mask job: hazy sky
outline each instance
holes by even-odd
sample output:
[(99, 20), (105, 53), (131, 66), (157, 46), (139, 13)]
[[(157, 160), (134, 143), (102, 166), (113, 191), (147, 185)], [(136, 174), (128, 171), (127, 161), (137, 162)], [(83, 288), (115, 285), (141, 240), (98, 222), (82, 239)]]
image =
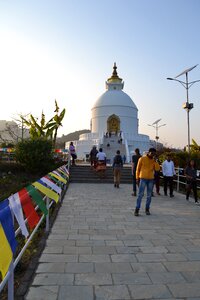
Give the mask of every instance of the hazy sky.
[[(111, 75), (113, 63), (117, 63), (119, 76), (125, 81), (124, 90), (133, 100), (138, 108), (139, 126), (139, 133), (148, 134), (152, 140), (155, 136), (155, 129), (147, 125), (161, 118), (160, 124), (167, 124), (159, 130), (160, 141), (170, 146), (182, 147), (187, 144), (187, 125), (186, 112), (181, 106), (186, 100), (186, 90), (178, 83), (166, 80), (166, 77), (174, 77), (185, 69), (200, 63), (200, 39), (199, 35), (200, 21), (200, 0), (63, 0), (0, 0), (0, 99), (1, 103), (0, 120), (9, 120), (21, 113), (25, 115), (30, 112), (36, 117), (40, 117), (42, 109), (48, 119), (54, 115), (54, 100), (57, 99), (60, 109), (66, 108), (66, 114), (62, 129), (59, 130), (59, 136), (81, 129), (89, 129), (92, 105), (101, 94), (105, 92), (105, 81)], [(194, 103), (194, 109), (190, 112), (191, 130), (191, 137), (200, 143), (199, 119), (200, 115), (200, 83), (195, 83), (189, 91), (189, 101)], [(200, 65), (189, 73), (189, 81), (200, 79)], [(178, 79), (185, 81), (184, 75)]]

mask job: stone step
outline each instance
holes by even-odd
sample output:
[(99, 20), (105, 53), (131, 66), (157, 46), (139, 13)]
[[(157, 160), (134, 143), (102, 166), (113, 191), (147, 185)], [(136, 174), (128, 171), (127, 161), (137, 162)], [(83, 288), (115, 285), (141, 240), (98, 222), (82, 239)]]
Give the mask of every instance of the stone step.
[[(97, 183), (113, 183), (113, 171), (111, 166), (107, 166), (105, 174), (105, 178), (100, 178), (100, 176), (98, 172), (97, 172), (88, 165), (80, 166), (82, 165), (78, 165), (76, 166), (72, 166), (70, 169), (70, 182), (74, 182)], [(122, 183), (127, 183), (131, 184), (132, 182), (131, 169), (130, 167), (125, 167), (122, 169), (121, 182)]]

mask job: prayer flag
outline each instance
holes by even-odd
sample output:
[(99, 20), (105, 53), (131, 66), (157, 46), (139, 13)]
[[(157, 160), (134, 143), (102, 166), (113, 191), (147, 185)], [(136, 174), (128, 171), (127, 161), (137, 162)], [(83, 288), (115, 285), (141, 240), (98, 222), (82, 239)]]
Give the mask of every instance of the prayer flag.
[(68, 178), (69, 177), (67, 173), (65, 172), (60, 168), (58, 169), (61, 174), (62, 172), (62, 176), (65, 178)]
[(24, 218), (20, 201), (17, 195), (15, 194), (13, 195), (12, 195), (8, 198), (9, 202), (9, 205), (12, 211), (15, 216), (20, 228), (23, 235), (27, 238), (29, 234), (25, 223)]
[(53, 191), (46, 187), (42, 184), (36, 181), (37, 182), (32, 183), (33, 187), (34, 186), (43, 193), (50, 198), (56, 201), (57, 203), (59, 199), (59, 195)]
[(26, 189), (24, 188), (17, 193), (17, 194), (19, 198), (24, 212), (27, 219), (28, 223), (30, 227), (30, 228), (34, 228), (37, 224), (38, 223), (40, 218), (35, 209), (33, 205), (30, 197)]
[(8, 199), (5, 200), (1, 202), (0, 203), (0, 221), (7, 239), (10, 245), (11, 249), (14, 255), (16, 249), (17, 243), (15, 237), (15, 233), (14, 229), (13, 220), (10, 208)]
[(40, 180), (46, 184), (59, 194), (61, 194), (62, 189), (50, 180), (45, 177), (42, 177), (39, 181), (40, 183)]
[(56, 174), (52, 172), (49, 172), (50, 175), (56, 178), (60, 181), (64, 183), (65, 185), (67, 183), (66, 179), (62, 178), (64, 177), (59, 176)]
[(13, 253), (12, 253), (10, 245), (6, 237), (5, 233), (1, 224), (0, 222), (0, 271), (2, 275), (3, 280), (5, 276), (8, 271), (11, 261), (12, 261)]
[(63, 177), (63, 173), (62, 175), (57, 171), (59, 170), (55, 170), (51, 172), (61, 177)]
[(44, 177), (48, 179), (49, 179), (55, 183), (59, 186), (62, 187), (63, 183), (61, 182), (57, 179), (49, 174)]
[(41, 195), (35, 187), (31, 185), (30, 185), (26, 187), (26, 191), (27, 190), (29, 194), (32, 198), (37, 204), (38, 206), (44, 214), (45, 215), (49, 214), (48, 213), (48, 211), (45, 203), (42, 196)]

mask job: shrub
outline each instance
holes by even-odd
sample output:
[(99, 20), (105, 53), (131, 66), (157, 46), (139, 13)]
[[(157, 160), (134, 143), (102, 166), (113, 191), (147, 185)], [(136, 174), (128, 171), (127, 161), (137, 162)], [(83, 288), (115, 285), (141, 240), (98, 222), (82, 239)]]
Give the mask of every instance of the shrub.
[(39, 138), (32, 140), (30, 139), (19, 142), (16, 146), (16, 151), (15, 149), (16, 156), (16, 160), (25, 167), (26, 170), (30, 172), (39, 174), (43, 174), (54, 168), (53, 157), (52, 141), (48, 140), (44, 138)]

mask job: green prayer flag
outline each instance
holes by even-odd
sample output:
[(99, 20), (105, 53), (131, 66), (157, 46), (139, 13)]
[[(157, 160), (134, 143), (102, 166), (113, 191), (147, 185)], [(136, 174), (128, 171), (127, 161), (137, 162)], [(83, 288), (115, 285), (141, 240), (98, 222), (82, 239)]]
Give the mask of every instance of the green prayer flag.
[(49, 214), (48, 213), (48, 209), (47, 211), (46, 205), (44, 201), (42, 196), (34, 186), (30, 185), (26, 187), (26, 191), (27, 190), (29, 194), (37, 204), (41, 210), (44, 214), (45, 215)]

